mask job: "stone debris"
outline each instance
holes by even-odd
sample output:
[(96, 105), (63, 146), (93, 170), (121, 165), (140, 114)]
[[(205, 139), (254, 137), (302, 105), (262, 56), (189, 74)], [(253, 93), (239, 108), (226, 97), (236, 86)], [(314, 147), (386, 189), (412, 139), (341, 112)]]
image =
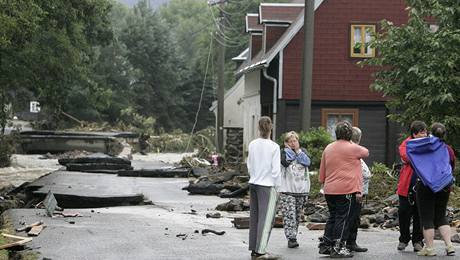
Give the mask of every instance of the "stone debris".
[(227, 232), (223, 231), (217, 231), (210, 229), (203, 229), (201, 232), (202, 235), (206, 235), (208, 233), (212, 233), (218, 235), (223, 235)]
[(245, 200), (241, 199), (231, 199), (230, 201), (225, 203), (219, 204), (216, 208), (216, 210), (223, 211), (244, 211), (249, 210), (249, 202)]
[(215, 218), (217, 219), (222, 217), (220, 213), (218, 212), (214, 213), (208, 213), (206, 214), (206, 218)]

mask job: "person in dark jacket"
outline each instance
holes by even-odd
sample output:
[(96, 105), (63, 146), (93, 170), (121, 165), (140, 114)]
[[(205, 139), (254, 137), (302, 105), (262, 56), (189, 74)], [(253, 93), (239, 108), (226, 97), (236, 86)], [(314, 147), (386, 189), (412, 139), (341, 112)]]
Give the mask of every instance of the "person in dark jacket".
[[(406, 138), (399, 147), (399, 152), (403, 165), (400, 171), (397, 193), (399, 196), (399, 206), (398, 210), (400, 233), (399, 242), (397, 249), (401, 251), (405, 249), (410, 241), (412, 240), (413, 249), (415, 253), (423, 249), (423, 237), (417, 205), (415, 197), (415, 192), (414, 188), (417, 178), (407, 156), (406, 147), (407, 142), (412, 139), (426, 137), (427, 135), (427, 125), (421, 121), (415, 121), (411, 123), (410, 130), (410, 137)], [(413, 223), (412, 234), (410, 230), (411, 219)]]
[[(446, 245), (446, 254), (449, 256), (455, 255), (455, 250), (451, 241), (451, 230), (446, 215), (446, 210), (449, 198), (452, 183), (449, 184), (440, 191), (434, 192), (420, 180), (418, 180), (416, 186), (416, 196), (417, 204), (424, 206), (418, 208), (421, 221), (423, 228), (423, 235), (426, 246), (416, 254), (420, 256), (435, 256), (436, 252), (433, 246), (434, 234), (435, 236), (434, 228), (438, 229)], [(431, 127), (431, 131), (432, 135), (439, 138), (443, 144), (446, 134), (446, 129), (444, 125), (440, 123), (434, 123)], [(441, 147), (448, 150), (449, 162), (446, 157), (447, 168), (449, 168), (448, 161), (450, 164), (451, 173), (454, 171), (456, 158), (452, 148), (448, 145)], [(432, 163), (440, 163), (437, 160), (433, 160)]]

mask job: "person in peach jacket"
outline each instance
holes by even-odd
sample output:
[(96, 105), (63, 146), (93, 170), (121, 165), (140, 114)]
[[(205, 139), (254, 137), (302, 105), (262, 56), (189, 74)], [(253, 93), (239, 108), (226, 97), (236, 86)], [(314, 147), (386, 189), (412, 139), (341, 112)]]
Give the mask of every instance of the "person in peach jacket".
[(352, 257), (353, 255), (346, 247), (346, 243), (349, 233), (349, 224), (353, 215), (351, 211), (354, 207), (356, 200), (361, 200), (362, 194), (362, 176), (361, 159), (369, 156), (369, 151), (364, 147), (350, 141), (352, 137), (352, 126), (349, 122), (345, 121), (337, 124), (335, 131), (337, 140), (327, 146), (323, 152), (320, 167), (319, 180), (322, 185), (330, 215), (325, 227), (325, 231), (319, 246), (319, 254), (328, 254), (332, 258), (339, 258)]

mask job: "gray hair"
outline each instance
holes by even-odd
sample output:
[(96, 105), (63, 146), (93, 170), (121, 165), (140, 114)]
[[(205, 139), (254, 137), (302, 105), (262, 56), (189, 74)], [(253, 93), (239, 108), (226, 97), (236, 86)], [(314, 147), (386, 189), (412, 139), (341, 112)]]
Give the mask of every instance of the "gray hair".
[(352, 136), (351, 141), (357, 144), (359, 144), (362, 136), (362, 131), (357, 127), (353, 127), (352, 130)]

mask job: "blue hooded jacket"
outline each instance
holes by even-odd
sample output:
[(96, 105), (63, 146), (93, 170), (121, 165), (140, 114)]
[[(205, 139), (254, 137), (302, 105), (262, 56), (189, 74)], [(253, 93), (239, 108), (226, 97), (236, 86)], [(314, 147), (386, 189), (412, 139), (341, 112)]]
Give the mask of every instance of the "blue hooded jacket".
[(447, 186), (452, 183), (453, 179), (452, 170), (450, 163), (450, 158), (446, 144), (438, 138), (430, 135), (429, 137), (413, 139), (407, 142), (407, 154), (415, 172), (425, 186), (429, 187), (435, 193), (440, 191)]

